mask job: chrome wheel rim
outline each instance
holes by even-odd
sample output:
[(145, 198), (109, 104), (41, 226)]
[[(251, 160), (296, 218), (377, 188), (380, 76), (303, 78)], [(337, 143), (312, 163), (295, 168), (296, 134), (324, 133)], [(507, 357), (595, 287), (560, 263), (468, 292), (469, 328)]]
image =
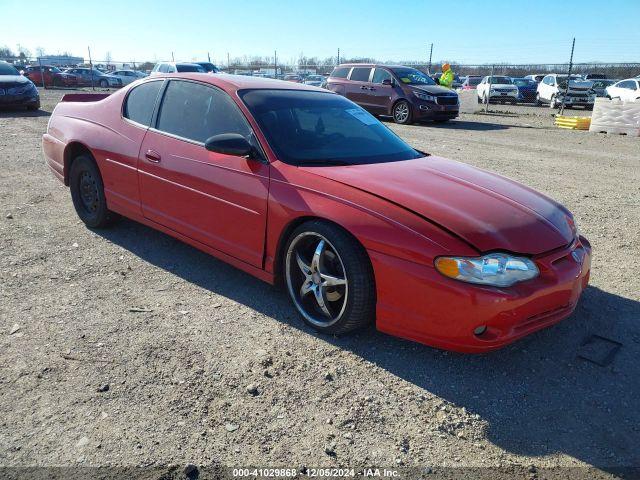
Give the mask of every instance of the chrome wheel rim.
[(336, 323), (342, 316), (346, 308), (348, 296), (348, 281), (343, 262), (334, 246), (322, 235), (311, 232), (304, 232), (295, 237), (289, 246), (286, 257), (286, 279), (289, 293), (296, 307), (306, 320), (319, 327), (328, 327)]
[(395, 111), (395, 115), (394, 115), (396, 120), (401, 123), (407, 120), (407, 119), (409, 115), (409, 108), (407, 104), (403, 102), (401, 102), (396, 106)]

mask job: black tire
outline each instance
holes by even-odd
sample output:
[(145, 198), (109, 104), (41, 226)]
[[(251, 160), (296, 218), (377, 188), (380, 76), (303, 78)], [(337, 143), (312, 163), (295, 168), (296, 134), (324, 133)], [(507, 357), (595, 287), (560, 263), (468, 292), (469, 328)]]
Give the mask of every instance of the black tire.
[(542, 100), (541, 102), (539, 93), (536, 93), (536, 95), (535, 102), (536, 106), (542, 106)]
[(83, 154), (75, 158), (72, 163), (69, 175), (69, 182), (72, 200), (76, 211), (80, 219), (90, 228), (104, 228), (109, 226), (120, 217), (117, 214), (108, 210), (104, 191), (104, 187), (100, 172), (94, 160), (87, 155)]
[(35, 111), (39, 110), (41, 106), (40, 102), (36, 103), (38, 104), (32, 105), (27, 106), (27, 110), (30, 111)]
[[(352, 236), (336, 225), (319, 220), (312, 220), (302, 224), (293, 231), (286, 244), (283, 257), (284, 282), (291, 300), (305, 323), (321, 333), (340, 335), (364, 327), (375, 319), (376, 293), (374, 276), (369, 258), (364, 249)], [(324, 282), (324, 276), (344, 281), (344, 287), (326, 287), (322, 290), (321, 284), (313, 280), (313, 268), (320, 241), (324, 246), (320, 251), (317, 263), (318, 282)], [(323, 314), (316, 299), (318, 295), (313, 288), (321, 290), (319, 294), (331, 315)], [(310, 288), (303, 294), (302, 289), (305, 285)], [(311, 270), (304, 273), (303, 267)], [(308, 251), (312, 252), (312, 257), (308, 256)], [(333, 295), (335, 299), (331, 299), (328, 295)], [(302, 268), (298, 260), (302, 261)]]
[(477, 103), (480, 104), (482, 103), (482, 101), (479, 95), (476, 95), (477, 99)]
[(395, 123), (406, 125), (407, 124), (411, 124), (413, 115), (411, 105), (405, 100), (399, 100), (393, 107), (392, 115)]
[(109, 84), (108, 81), (103, 79), (104, 80), (100, 80), (99, 85), (100, 87), (104, 88), (108, 88)]

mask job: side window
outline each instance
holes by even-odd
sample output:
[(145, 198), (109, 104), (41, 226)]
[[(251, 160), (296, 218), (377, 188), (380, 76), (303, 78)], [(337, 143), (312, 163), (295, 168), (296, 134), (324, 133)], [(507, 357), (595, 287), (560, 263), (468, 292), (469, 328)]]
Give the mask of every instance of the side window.
[(150, 125), (152, 115), (157, 96), (164, 81), (152, 81), (143, 84), (131, 90), (126, 99), (123, 113), (125, 117), (135, 122), (146, 126)]
[(253, 141), (251, 129), (246, 120), (232, 99), (225, 93), (214, 88), (197, 83), (181, 81), (171, 81), (164, 95), (158, 119), (157, 129), (180, 137), (203, 143), (211, 136), (226, 133), (238, 133)]
[(351, 67), (338, 67), (340, 68), (335, 68), (330, 75), (330, 77), (335, 78), (347, 78), (350, 68)]
[(385, 79), (390, 80), (392, 78), (389, 72), (381, 68), (376, 68), (373, 76), (372, 83), (379, 84), (381, 84)]
[(355, 81), (368, 82), (371, 70), (371, 68), (355, 67), (352, 71), (349, 80)]
[(158, 71), (162, 73), (166, 73), (167, 71), (167, 65), (165, 64), (160, 64)]

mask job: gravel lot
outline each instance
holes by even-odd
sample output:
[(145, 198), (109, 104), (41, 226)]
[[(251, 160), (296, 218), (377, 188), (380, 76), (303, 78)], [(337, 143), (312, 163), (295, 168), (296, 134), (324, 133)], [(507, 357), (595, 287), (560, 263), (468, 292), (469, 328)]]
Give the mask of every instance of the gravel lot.
[[(491, 105), (492, 115), (465, 113), (448, 125), (389, 126), (415, 147), (504, 174), (551, 195), (573, 211), (581, 231), (591, 240), (594, 250), (592, 281), (574, 315), (560, 324), (492, 354), (477, 356), (453, 354), (386, 336), (372, 329), (344, 338), (323, 337), (302, 325), (284, 293), (165, 235), (125, 219), (111, 230), (90, 232), (76, 217), (68, 192), (45, 167), (39, 145), (50, 113), (64, 91), (42, 91), (42, 112), (1, 111), (0, 120), (0, 466), (151, 466), (162, 472), (182, 472), (185, 465), (312, 467), (395, 467), (409, 479), (426, 472), (461, 472), (447, 467), (501, 467), (505, 476), (544, 477), (554, 471), (563, 476), (633, 476), (617, 469), (640, 466), (640, 325), (640, 139), (555, 129), (549, 108)], [(613, 360), (604, 367), (580, 358), (583, 343), (593, 333), (623, 343)], [(476, 112), (475, 98), (464, 98), (463, 112)]]

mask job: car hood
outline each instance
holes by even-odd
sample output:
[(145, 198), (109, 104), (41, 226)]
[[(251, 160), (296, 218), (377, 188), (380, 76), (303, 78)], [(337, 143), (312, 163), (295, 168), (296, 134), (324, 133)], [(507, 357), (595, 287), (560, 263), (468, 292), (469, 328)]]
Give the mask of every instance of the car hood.
[(9, 83), (13, 84), (18, 83), (23, 84), (30, 83), (29, 79), (21, 75), (0, 75), (0, 83)]
[(451, 89), (437, 85), (427, 85), (421, 86), (411, 85), (410, 87), (415, 90), (423, 91), (432, 95), (444, 94), (448, 94), (455, 93)]
[(299, 167), (303, 170), (375, 195), (406, 209), (453, 233), (482, 252), (501, 250), (517, 253), (535, 255), (568, 245), (575, 237), (575, 229), (571, 215), (566, 209), (551, 199), (521, 184), (501, 176), (458, 162), (439, 157), (430, 156), (414, 160), (376, 164), (332, 167)]

